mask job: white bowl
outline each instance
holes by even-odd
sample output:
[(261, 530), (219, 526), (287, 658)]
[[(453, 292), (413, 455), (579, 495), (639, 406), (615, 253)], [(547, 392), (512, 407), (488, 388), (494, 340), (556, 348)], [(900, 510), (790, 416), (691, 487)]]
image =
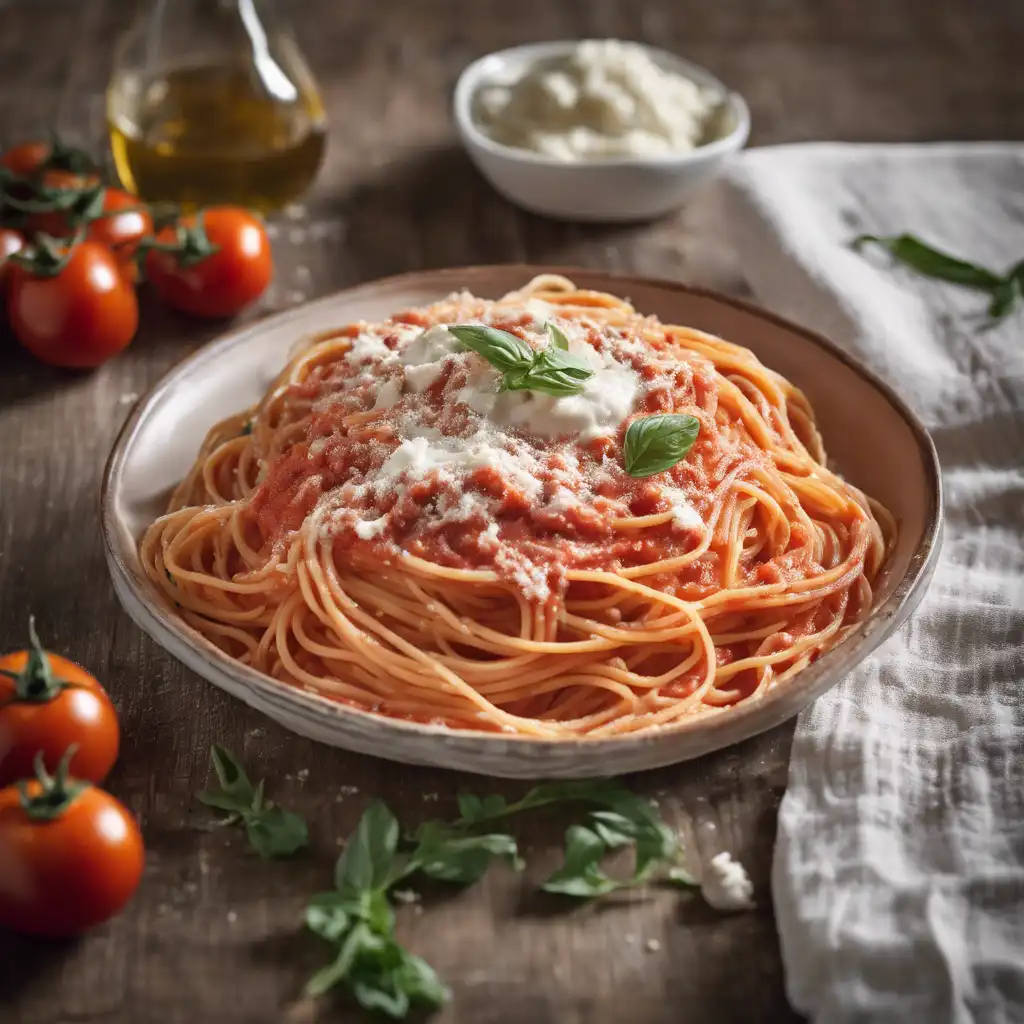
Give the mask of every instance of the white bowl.
[[(362, 285), (245, 326), (204, 347), (173, 369), (133, 411), (116, 441), (105, 471), (102, 498), (102, 527), (107, 559), (119, 599), (139, 626), (192, 670), (298, 733), (332, 745), (398, 761), (515, 778), (587, 777), (620, 774), (672, 764), (735, 743), (780, 724), (836, 683), (897, 628), (920, 600), (938, 558), (942, 516), (941, 486), (936, 452), (922, 424), (887, 386), (828, 340), (741, 302), (682, 285), (592, 271), (543, 266), (507, 265), (417, 272)], [(619, 737), (554, 741), (401, 721), (345, 705), (271, 679), (229, 657), (183, 621), (143, 571), (137, 545), (147, 526), (164, 511), (171, 488), (186, 474), (209, 427), (227, 414), (256, 402), (279, 372), (296, 340), (357, 319), (376, 320), (464, 288), (493, 299), (522, 286), (537, 273), (566, 273), (580, 286), (629, 296), (637, 308), (670, 323), (686, 324), (747, 345), (767, 364), (802, 388), (816, 409), (831, 464), (888, 507), (900, 522), (897, 544), (875, 587), (874, 610), (846, 639), (792, 679), (735, 708)]]
[(567, 54), (577, 46), (579, 41), (560, 41), (524, 45), (492, 53), (470, 64), (459, 77), (454, 94), (454, 118), (463, 143), (475, 165), (503, 196), (530, 212), (563, 220), (612, 223), (654, 219), (678, 207), (695, 188), (719, 174), (728, 159), (744, 147), (750, 130), (750, 115), (745, 101), (706, 70), (671, 53), (650, 47), (644, 47), (656, 64), (681, 75), (721, 96), (721, 105), (715, 117), (714, 139), (687, 153), (640, 157), (621, 157), (582, 162), (565, 162), (493, 141), (473, 120), (473, 100), (478, 90), (487, 83), (517, 76), (536, 61)]

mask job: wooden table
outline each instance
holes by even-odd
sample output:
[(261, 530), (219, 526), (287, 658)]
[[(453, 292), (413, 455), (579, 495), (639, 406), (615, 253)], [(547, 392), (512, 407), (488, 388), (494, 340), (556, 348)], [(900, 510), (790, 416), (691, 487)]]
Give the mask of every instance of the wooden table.
[[(285, 732), (199, 679), (141, 634), (120, 610), (106, 574), (97, 524), (98, 482), (105, 457), (130, 405), (172, 365), (217, 333), (146, 303), (139, 337), (124, 356), (86, 377), (49, 372), (0, 335), (0, 646), (20, 646), (30, 609), (48, 643), (92, 668), (107, 685), (120, 711), (125, 744), (110, 786), (140, 817), (149, 850), (143, 889), (126, 913), (82, 942), (57, 946), (0, 936), (0, 1020), (31, 1024), (207, 1024), (260, 1024), (363, 1019), (347, 1003), (300, 999), (301, 984), (326, 953), (299, 925), (305, 897), (328, 885), (338, 847), (372, 794), (388, 800), (404, 822), (451, 812), (459, 788), (516, 793), (519, 787), (393, 764), (320, 747)], [(295, 4), (300, 39), (323, 85), (332, 122), (331, 150), (315, 193), (300, 216), (274, 223), (278, 278), (257, 315), (377, 276), (421, 267), (519, 260), (584, 264), (742, 289), (742, 277), (721, 241), (713, 208), (703, 205), (651, 226), (608, 229), (567, 226), (522, 215), (502, 201), (478, 178), (455, 145), (447, 98), (460, 67), (486, 51), (527, 39), (617, 34), (663, 45), (712, 68), (751, 101), (754, 145), (811, 139), (890, 140), (1024, 138), (1024, 7), (1010, 0), (979, 5), (953, 0), (808, 0), (703, 4), (674, 0), (384, 0), (369, 4), (308, 0)], [(426, 955), (454, 989), (454, 1002), (438, 1019), (461, 1024), (744, 1022), (796, 1020), (787, 1005), (768, 884), (776, 811), (784, 788), (791, 726), (716, 755), (632, 779), (629, 784), (656, 797), (699, 859), (727, 847), (750, 868), (761, 909), (729, 918), (671, 894), (570, 911), (532, 895), (529, 883), (554, 862), (564, 820), (551, 819), (521, 834), (533, 865), (525, 880), (495, 869), (482, 885), (401, 911), (400, 932), (410, 947)], [(125, 5), (115, 0), (55, 2), (42, 22), (38, 3), (0, 5), (0, 137), (9, 143), (57, 123), (73, 141), (102, 140), (102, 92)], [(207, 780), (210, 742), (223, 741), (270, 781), (271, 795), (308, 817), (314, 834), (311, 852), (288, 863), (267, 863), (246, 854), (238, 835), (201, 828), (210, 818), (194, 799)]]

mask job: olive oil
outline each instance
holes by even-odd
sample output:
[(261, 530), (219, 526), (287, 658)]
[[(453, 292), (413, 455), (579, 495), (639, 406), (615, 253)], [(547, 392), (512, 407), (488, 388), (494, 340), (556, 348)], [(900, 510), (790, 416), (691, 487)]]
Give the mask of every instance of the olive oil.
[(279, 80), (261, 74), (250, 62), (183, 66), (144, 80), (137, 71), (116, 73), (108, 89), (107, 112), (111, 146), (117, 173), (125, 188), (148, 201), (172, 201), (192, 206), (228, 203), (266, 211), (279, 208), (299, 197), (313, 181), (323, 156), (326, 126), (323, 108), (314, 85), (302, 76)]

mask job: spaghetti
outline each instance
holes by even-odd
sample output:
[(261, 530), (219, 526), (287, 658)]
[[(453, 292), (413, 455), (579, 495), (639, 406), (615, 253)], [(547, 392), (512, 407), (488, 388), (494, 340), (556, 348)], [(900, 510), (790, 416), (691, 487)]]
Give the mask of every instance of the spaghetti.
[[(895, 535), (889, 513), (828, 469), (810, 405), (799, 391), (741, 346), (639, 314), (618, 296), (578, 289), (565, 278), (545, 274), (496, 302), (461, 293), (379, 323), (356, 323), (316, 338), (294, 357), (257, 406), (221, 421), (209, 432), (192, 469), (140, 543), (144, 569), (188, 624), (230, 655), (285, 684), (397, 718), (552, 739), (626, 734), (733, 707), (783, 684), (837, 642), (871, 609), (872, 585)], [(572, 394), (500, 389), (501, 373), (447, 328), (468, 323), (505, 331), (538, 352), (556, 334), (590, 375)], [(647, 477), (629, 476), (623, 459), (626, 430), (639, 417), (684, 412), (699, 421), (697, 440), (684, 459)]]

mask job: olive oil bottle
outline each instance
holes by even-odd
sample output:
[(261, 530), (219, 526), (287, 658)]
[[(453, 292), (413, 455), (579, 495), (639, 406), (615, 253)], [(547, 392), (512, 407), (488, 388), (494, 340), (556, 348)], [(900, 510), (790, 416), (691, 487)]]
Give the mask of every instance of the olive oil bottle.
[(327, 124), (318, 88), (280, 12), (267, 0), (151, 0), (147, 11), (122, 39), (107, 94), (107, 119), (115, 168), (124, 187), (148, 201), (172, 201), (191, 206), (231, 203), (269, 212), (298, 198), (313, 181), (322, 158)]

